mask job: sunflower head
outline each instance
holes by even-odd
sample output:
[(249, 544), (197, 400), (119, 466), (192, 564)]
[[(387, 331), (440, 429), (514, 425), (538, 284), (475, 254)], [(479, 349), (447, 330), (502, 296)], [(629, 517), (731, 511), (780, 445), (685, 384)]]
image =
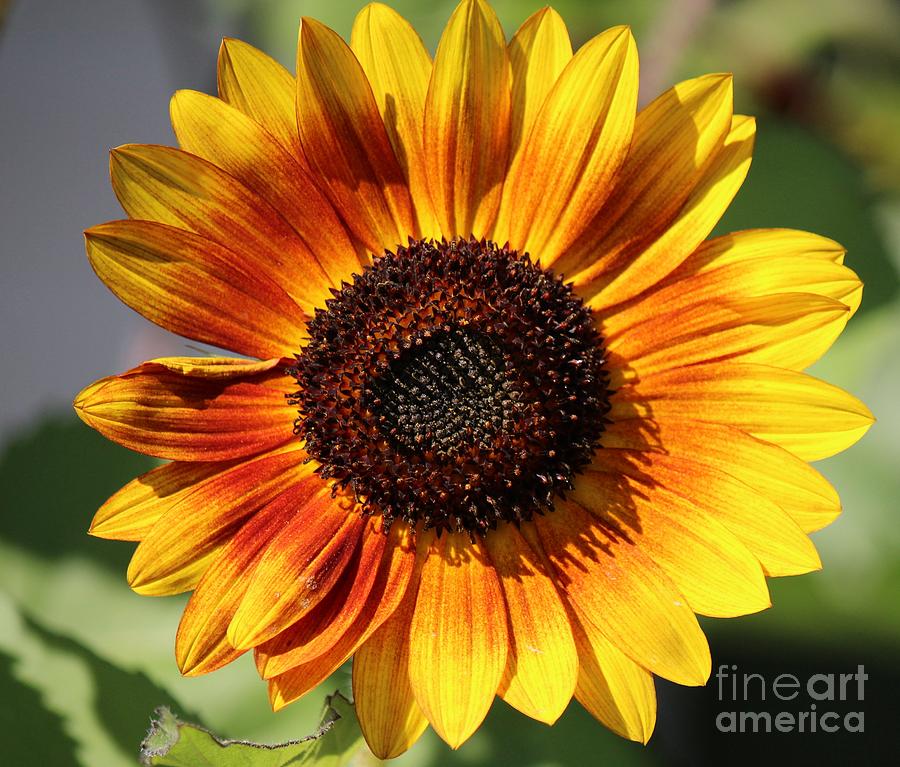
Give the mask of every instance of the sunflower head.
[(350, 44), (313, 19), (301, 22), (295, 76), (252, 46), (226, 39), (219, 54), (218, 98), (181, 90), (170, 109), (180, 148), (129, 145), (112, 151), (111, 181), (128, 218), (88, 230), (87, 253), (96, 273), (122, 301), (167, 330), (241, 355), (153, 360), (88, 386), (74, 402), (81, 418), (108, 438), (168, 462), (125, 486), (96, 513), (92, 534), (139, 542), (127, 576), (139, 594), (192, 593), (176, 637), (176, 658), (184, 674), (211, 672), (251, 650), (276, 710), (305, 694), (352, 657), (355, 705), (366, 740), (380, 758), (402, 754), (429, 724), (454, 748), (478, 729), (496, 695), (535, 720), (555, 722), (574, 695), (597, 719), (624, 737), (647, 742), (655, 722), (654, 674), (689, 686), (706, 683), (711, 655), (694, 614), (731, 618), (769, 606), (765, 576), (799, 574), (821, 566), (808, 535), (839, 514), (838, 495), (807, 462), (834, 454), (862, 437), (872, 416), (858, 399), (801, 372), (825, 352), (860, 304), (861, 285), (837, 243), (810, 233), (765, 228), (707, 239), (748, 172), (755, 128), (754, 119), (733, 113), (731, 77), (712, 74), (681, 82), (638, 111), (638, 58), (628, 28), (607, 29), (573, 53), (564, 22), (549, 8), (534, 14), (509, 41), (485, 0), (464, 0), (452, 15), (433, 59), (409, 24), (385, 5), (369, 4), (357, 17)]

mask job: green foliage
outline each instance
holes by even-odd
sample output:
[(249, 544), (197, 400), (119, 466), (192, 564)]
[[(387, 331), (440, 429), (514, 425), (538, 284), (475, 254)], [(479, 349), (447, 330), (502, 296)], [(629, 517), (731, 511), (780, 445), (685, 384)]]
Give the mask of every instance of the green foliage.
[(325, 709), (319, 729), (311, 735), (302, 739), (274, 746), (257, 744), (246, 741), (222, 740), (204, 728), (180, 721), (167, 707), (158, 708), (150, 730), (141, 747), (141, 763), (148, 766), (167, 767), (264, 767), (341, 767), (348, 762), (362, 745), (362, 738), (351, 703), (338, 692), (326, 699)]

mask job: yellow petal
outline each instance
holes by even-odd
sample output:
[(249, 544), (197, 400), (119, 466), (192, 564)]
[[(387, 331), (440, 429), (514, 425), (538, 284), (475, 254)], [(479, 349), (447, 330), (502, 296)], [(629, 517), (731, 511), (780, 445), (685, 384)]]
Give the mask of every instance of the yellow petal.
[(622, 652), (591, 624), (573, 619), (572, 627), (578, 648), (579, 672), (575, 696), (588, 712), (620, 736), (646, 744), (654, 729), (656, 718), (656, 699), (653, 678), (649, 672)]
[(616, 27), (599, 35), (582, 47), (567, 65), (545, 100), (529, 136), (510, 169), (510, 243), (515, 248), (528, 251), (533, 259), (550, 266), (581, 233), (611, 192), (615, 176), (626, 157), (632, 136), (638, 88), (638, 57), (634, 40), (628, 28)]
[(253, 119), (263, 127), (299, 160), (302, 156), (296, 121), (294, 103), (296, 86), (294, 77), (279, 63), (255, 47), (237, 39), (224, 38), (220, 46), (217, 69), (218, 91), (221, 99)]
[(737, 479), (780, 507), (807, 533), (820, 529), (834, 521), (841, 511), (840, 499), (832, 486), (819, 472), (781, 447), (755, 438), (733, 427), (687, 420), (666, 419), (655, 422), (645, 422), (640, 419), (628, 419), (609, 425), (602, 438), (603, 447), (608, 450), (619, 449), (662, 452), (676, 457), (689, 459), (715, 468)]
[(146, 537), (155, 524), (165, 512), (191, 492), (196, 484), (230, 467), (230, 462), (171, 462), (150, 471), (131, 481), (110, 497), (97, 511), (88, 532), (95, 537), (118, 540), (139, 541)]
[(306, 157), (332, 203), (360, 242), (376, 255), (406, 243), (409, 236), (416, 234), (412, 204), (404, 173), (398, 163), (366, 75), (350, 48), (337, 34), (315, 20), (305, 18), (301, 21), (297, 54), (297, 118), (301, 140)]
[(487, 235), (496, 215), (507, 165), (509, 146), (510, 75), (504, 35), (494, 10), (483, 0), (463, 0), (452, 15), (439, 43), (426, 99), (424, 130), (428, 179), (437, 218), (445, 238)]
[(414, 613), (417, 589), (410, 586), (400, 605), (390, 618), (382, 624), (356, 652), (353, 661), (353, 693), (357, 716), (368, 746), (379, 759), (391, 759), (403, 753), (416, 742), (427, 727), (428, 722), (416, 701), (409, 679), (409, 629)]
[(756, 558), (729, 529), (694, 504), (657, 481), (648, 462), (641, 463), (645, 453), (617, 450), (597, 456), (590, 471), (577, 478), (572, 498), (607, 525), (619, 530), (638, 545), (671, 579), (696, 613), (716, 617), (732, 617), (757, 612), (771, 605), (763, 572)]
[(666, 303), (657, 301), (654, 293), (646, 296), (644, 301), (655, 305), (656, 313), (641, 324), (623, 327), (615, 315), (603, 323), (606, 347), (611, 356), (625, 361), (629, 377), (642, 377), (675, 367), (720, 360), (752, 362), (800, 370), (809, 366), (824, 354), (844, 329), (851, 312), (845, 304), (827, 297), (805, 293), (785, 293), (775, 296), (745, 297), (722, 297), (712, 300), (697, 299), (693, 305), (673, 310)]
[(621, 380), (612, 383), (618, 389), (612, 399), (611, 419), (646, 416), (659, 420), (676, 418), (700, 420), (734, 426), (759, 438), (786, 448), (800, 458), (808, 461), (821, 459), (842, 451), (860, 439), (874, 421), (871, 412), (858, 399), (838, 388), (805, 374), (768, 366), (745, 363), (716, 363), (672, 370), (647, 377), (632, 385), (621, 386)]
[(360, 255), (333, 207), (316, 185), (307, 166), (254, 120), (222, 100), (198, 92), (182, 90), (175, 93), (169, 106), (173, 128), (182, 148), (209, 161), (236, 178), (275, 208), (300, 237), (336, 286), (360, 269)]
[(735, 116), (728, 136), (722, 149), (711, 158), (701, 180), (694, 189), (676, 218), (660, 235), (639, 254), (612, 270), (603, 265), (596, 265), (576, 274), (573, 281), (575, 288), (592, 309), (598, 310), (617, 304), (641, 293), (678, 267), (709, 234), (724, 213), (742, 184), (749, 170), (755, 136), (755, 121), (749, 117)]
[(545, 566), (513, 526), (506, 524), (486, 535), (485, 544), (499, 576), (508, 609), (510, 632), (510, 650), (500, 692), (505, 701), (532, 718), (551, 724), (563, 713), (574, 692), (578, 670), (578, 661), (568, 616)]
[(572, 58), (572, 48), (565, 22), (553, 8), (546, 7), (536, 12), (525, 21), (508, 44), (508, 54), (512, 73), (511, 144), (511, 156), (515, 154), (528, 137), (539, 112), (559, 76)]
[(620, 534), (602, 525), (598, 519), (571, 501), (557, 501), (554, 513), (535, 517), (535, 527), (554, 572), (557, 584), (581, 621), (591, 624), (619, 649), (645, 668), (676, 683), (687, 685), (703, 685), (708, 678), (711, 664), (708, 645), (694, 614), (672, 582), (639, 547)]
[(423, 129), (425, 101), (432, 68), (431, 59), (420, 38), (411, 25), (391, 8), (380, 3), (370, 3), (356, 16), (351, 37), (351, 45), (368, 79), (398, 161), (407, 177), (421, 237), (439, 239), (441, 232), (434, 213), (426, 176), (426, 154), (423, 142)]
[(438, 540), (433, 534), (420, 536), (420, 550), (428, 553), (422, 571), (415, 610), (410, 629), (410, 680), (417, 702), (437, 733), (453, 748), (459, 747), (480, 725), (487, 713), (499, 686), (506, 662), (508, 646), (506, 607), (499, 581), (480, 544), (470, 542), (467, 533), (445, 533)]
[(615, 187), (607, 201), (585, 226), (583, 234), (559, 260), (554, 268), (566, 274), (590, 267), (594, 270), (613, 270), (642, 251), (672, 222), (702, 177), (711, 157), (720, 151), (731, 126), (732, 112), (732, 78), (728, 75), (706, 75), (678, 84), (657, 98), (637, 115), (630, 152), (615, 180)]
[[(512, 165), (529, 135), (538, 114), (554, 84), (572, 57), (572, 47), (565, 23), (556, 11), (548, 6), (531, 15), (519, 29), (509, 43), (507, 50), (511, 68), (510, 161)], [(495, 241), (502, 244), (509, 239), (509, 220), (511, 213), (511, 185), (507, 184), (504, 189), (492, 236)]]

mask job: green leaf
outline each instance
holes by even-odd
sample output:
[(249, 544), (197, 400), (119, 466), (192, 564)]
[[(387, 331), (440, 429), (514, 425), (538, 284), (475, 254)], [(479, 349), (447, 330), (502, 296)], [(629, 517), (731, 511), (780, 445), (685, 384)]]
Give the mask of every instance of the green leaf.
[(311, 767), (340, 767), (346, 764), (362, 745), (362, 738), (352, 704), (339, 692), (327, 698), (319, 729), (311, 735), (299, 740), (277, 745), (256, 744), (248, 741), (224, 740), (197, 725), (182, 722), (166, 707), (158, 708), (151, 729), (141, 746), (141, 763), (148, 766), (163, 767), (297, 767), (304, 765)]

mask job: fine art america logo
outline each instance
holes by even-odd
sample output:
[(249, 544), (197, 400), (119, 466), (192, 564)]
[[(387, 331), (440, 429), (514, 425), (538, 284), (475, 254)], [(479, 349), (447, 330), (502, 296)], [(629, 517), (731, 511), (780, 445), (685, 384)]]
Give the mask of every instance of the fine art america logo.
[(816, 673), (806, 677), (783, 673), (770, 680), (758, 673), (739, 672), (737, 665), (719, 665), (715, 675), (717, 686), (717, 697), (724, 709), (716, 717), (716, 727), (722, 733), (834, 733), (840, 731), (855, 733), (864, 733), (864, 711), (865, 683), (868, 677), (863, 665), (859, 665), (854, 673)]

